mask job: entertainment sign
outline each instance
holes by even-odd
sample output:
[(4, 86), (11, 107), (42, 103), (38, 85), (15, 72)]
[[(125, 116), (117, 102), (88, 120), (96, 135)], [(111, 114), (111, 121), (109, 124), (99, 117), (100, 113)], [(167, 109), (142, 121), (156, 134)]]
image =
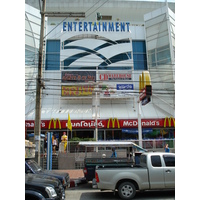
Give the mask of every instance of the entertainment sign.
[(91, 31), (96, 32), (96, 31), (101, 32), (99, 31), (108, 32), (115, 32), (113, 31), (120, 32), (129, 32), (129, 28), (130, 22), (63, 22), (63, 31), (68, 31), (68, 32), (72, 31), (87, 32)]

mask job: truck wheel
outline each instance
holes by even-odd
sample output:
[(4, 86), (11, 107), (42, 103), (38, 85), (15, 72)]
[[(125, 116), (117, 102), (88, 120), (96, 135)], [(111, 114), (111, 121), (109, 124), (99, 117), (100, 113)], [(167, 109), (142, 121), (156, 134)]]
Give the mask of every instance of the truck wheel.
[(135, 184), (133, 184), (130, 182), (124, 182), (120, 184), (118, 188), (118, 193), (120, 197), (120, 198), (128, 200), (133, 198), (134, 197), (136, 193), (136, 189), (134, 185)]

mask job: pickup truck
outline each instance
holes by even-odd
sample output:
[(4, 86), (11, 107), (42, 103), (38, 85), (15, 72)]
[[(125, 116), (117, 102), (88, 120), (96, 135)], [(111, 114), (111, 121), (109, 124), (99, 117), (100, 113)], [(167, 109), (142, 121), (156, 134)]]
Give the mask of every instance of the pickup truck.
[(145, 153), (141, 154), (140, 159), (140, 164), (129, 167), (118, 167), (112, 168), (104, 166), (96, 167), (95, 176), (96, 181), (98, 189), (105, 190), (109, 190), (118, 191), (119, 196), (123, 199), (132, 199), (135, 195), (137, 190), (138, 191), (166, 189), (175, 189), (175, 153), (160, 153), (152, 152), (150, 153)]
[(57, 178), (61, 181), (62, 184), (64, 189), (66, 189), (66, 187), (70, 187), (70, 178), (68, 173), (53, 172), (50, 170), (43, 170), (42, 167), (39, 166), (37, 162), (36, 162), (32, 159), (28, 159), (30, 158), (26, 159), (25, 160), (25, 171), (26, 175), (28, 173), (37, 174), (45, 176), (49, 176)]
[(43, 199), (54, 200), (64, 200), (65, 198), (65, 192), (63, 187), (60, 181), (56, 178), (46, 176), (37, 174), (25, 174), (25, 199), (29, 200), (31, 199), (35, 199), (39, 200), (40, 199), (45, 200)]

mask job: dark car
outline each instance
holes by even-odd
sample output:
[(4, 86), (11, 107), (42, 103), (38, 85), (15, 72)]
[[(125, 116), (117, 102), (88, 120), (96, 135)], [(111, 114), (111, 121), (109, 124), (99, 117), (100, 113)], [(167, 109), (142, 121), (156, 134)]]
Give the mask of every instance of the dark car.
[(68, 173), (53, 172), (49, 170), (43, 170), (42, 167), (39, 166), (34, 160), (30, 159), (25, 159), (25, 173), (29, 173), (38, 174), (46, 176), (51, 176), (57, 178), (61, 181), (62, 184), (64, 189), (66, 189), (66, 187), (70, 187), (70, 178)]
[(49, 200), (64, 200), (65, 198), (65, 191), (59, 179), (53, 177), (36, 174), (25, 174), (25, 199), (30, 200), (48, 199)]
[(46, 199), (41, 193), (31, 190), (25, 190), (25, 200), (46, 200)]

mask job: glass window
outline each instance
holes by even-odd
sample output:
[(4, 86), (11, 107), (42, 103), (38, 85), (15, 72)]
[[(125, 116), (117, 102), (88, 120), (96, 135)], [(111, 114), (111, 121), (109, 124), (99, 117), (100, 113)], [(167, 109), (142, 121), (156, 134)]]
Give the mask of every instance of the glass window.
[(147, 63), (146, 50), (146, 46), (145, 41), (132, 41), (133, 54), (134, 70), (147, 70)]
[(38, 56), (37, 52), (38, 54), (38, 49), (35, 48), (27, 45), (25, 45), (25, 64), (29, 66), (32, 65), (36, 65), (34, 64), (38, 63)]
[(173, 156), (164, 155), (163, 157), (165, 162), (165, 164), (167, 167), (172, 166), (170, 167), (175, 167), (175, 157)]
[(162, 166), (160, 156), (151, 156), (151, 162), (153, 167), (161, 167)]
[(60, 40), (47, 40), (46, 51), (46, 65), (45, 69), (48, 70), (60, 70)]
[(159, 47), (159, 48), (148, 51), (148, 53), (149, 65), (152, 67), (160, 65), (169, 64), (171, 63), (171, 58), (169, 45), (164, 45), (166, 46)]
[(140, 158), (140, 164), (142, 164), (146, 165), (147, 164), (146, 159), (147, 161), (146, 155), (141, 155)]

